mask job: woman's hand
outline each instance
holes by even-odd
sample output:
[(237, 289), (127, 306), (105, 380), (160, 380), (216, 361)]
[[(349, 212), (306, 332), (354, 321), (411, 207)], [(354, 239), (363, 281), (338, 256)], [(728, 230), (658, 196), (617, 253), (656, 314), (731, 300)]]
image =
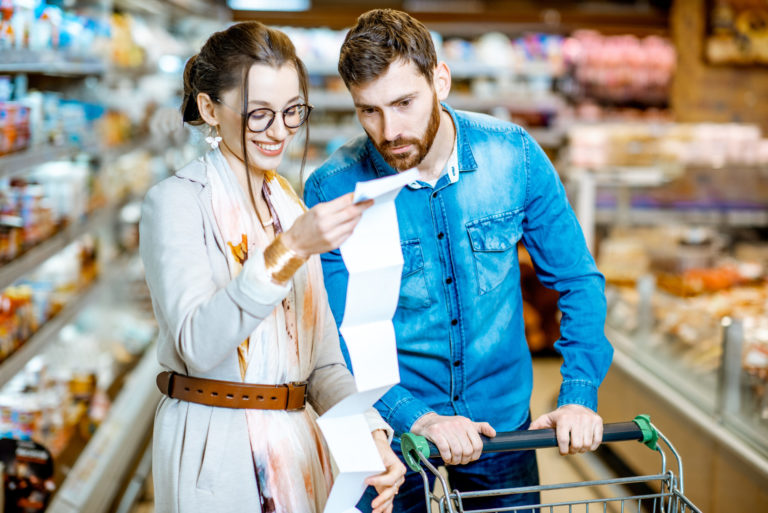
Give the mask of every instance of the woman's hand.
[(349, 193), (329, 202), (319, 203), (297, 218), (294, 224), (282, 236), (283, 243), (300, 257), (307, 258), (313, 254), (324, 253), (338, 248), (351, 234), (361, 217), (363, 212), (373, 204), (373, 200), (353, 204), (353, 193)]
[(385, 431), (381, 430), (376, 430), (372, 434), (378, 450), (386, 469), (384, 473), (366, 478), (366, 484), (373, 486), (379, 494), (371, 503), (372, 513), (391, 513), (393, 506), (394, 497), (398, 492), (399, 488), (403, 483), (406, 469), (404, 464), (398, 458), (391, 448)]

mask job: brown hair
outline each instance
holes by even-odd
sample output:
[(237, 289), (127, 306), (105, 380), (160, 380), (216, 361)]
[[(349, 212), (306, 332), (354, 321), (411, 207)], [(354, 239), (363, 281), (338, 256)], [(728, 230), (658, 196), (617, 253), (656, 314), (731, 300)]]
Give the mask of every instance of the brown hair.
[(431, 82), (434, 70), (437, 65), (437, 56), (431, 36), (427, 28), (419, 21), (404, 12), (391, 9), (374, 9), (359, 16), (356, 24), (347, 34), (341, 48), (338, 70), (347, 87), (367, 83), (385, 73), (391, 63), (400, 59), (415, 63), (421, 73)]
[[(243, 93), (242, 112), (246, 112), (248, 103), (248, 72), (253, 64), (266, 64), (277, 68), (289, 62), (297, 70), (301, 94), (306, 102), (308, 98), (308, 76), (305, 66), (296, 54), (294, 45), (285, 33), (255, 21), (234, 24), (225, 30), (212, 34), (199, 52), (187, 61), (183, 75), (184, 87), (184, 95), (181, 107), (183, 121), (192, 125), (201, 125), (205, 123), (200, 114), (197, 104), (198, 93), (205, 93), (217, 101), (222, 93), (241, 84)], [(242, 139), (243, 157), (247, 171), (248, 165), (246, 146), (246, 116), (242, 116)], [(309, 126), (308, 122), (301, 166), (302, 176), (308, 152)], [(250, 173), (246, 172), (250, 197), (255, 209), (255, 201), (252, 188)]]

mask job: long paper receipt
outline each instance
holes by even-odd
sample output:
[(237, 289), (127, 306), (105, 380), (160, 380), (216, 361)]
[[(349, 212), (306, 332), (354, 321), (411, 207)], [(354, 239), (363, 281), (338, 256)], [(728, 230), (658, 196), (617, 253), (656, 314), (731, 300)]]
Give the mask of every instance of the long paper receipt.
[(404, 186), (418, 179), (418, 171), (412, 169), (388, 177), (356, 183), (354, 202), (373, 199), (375, 204), (364, 212), (353, 233), (341, 246), (341, 254), (349, 275), (344, 315), (340, 331), (346, 342), (354, 374), (357, 392), (341, 401), (319, 418), (318, 422), (339, 470), (325, 508), (325, 513), (359, 512), (355, 506), (365, 490), (365, 478), (385, 471), (363, 413), (400, 380), (397, 359), (396, 342), (392, 319), (397, 306), (403, 261), (394, 199)]

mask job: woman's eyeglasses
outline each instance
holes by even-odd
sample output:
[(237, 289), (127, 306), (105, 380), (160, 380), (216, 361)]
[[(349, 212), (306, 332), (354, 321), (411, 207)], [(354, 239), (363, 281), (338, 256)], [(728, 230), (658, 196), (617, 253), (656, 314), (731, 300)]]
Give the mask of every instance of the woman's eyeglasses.
[[(278, 112), (269, 108), (258, 108), (247, 113), (247, 118), (246, 125), (251, 132), (257, 133), (265, 131), (272, 125)], [(314, 106), (307, 104), (296, 104), (288, 107), (279, 112), (282, 115), (283, 123), (287, 128), (294, 129), (298, 128), (307, 121)], [(240, 113), (239, 109), (236, 109), (224, 103), (219, 99), (213, 99), (218, 103), (228, 108), (234, 112)]]

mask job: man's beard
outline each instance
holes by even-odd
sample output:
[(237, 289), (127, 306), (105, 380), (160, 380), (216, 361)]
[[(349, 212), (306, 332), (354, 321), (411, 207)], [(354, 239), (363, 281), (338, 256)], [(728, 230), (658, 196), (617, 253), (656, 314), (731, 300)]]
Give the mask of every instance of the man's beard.
[[(425, 158), (433, 143), (439, 127), (441, 110), (439, 102), (435, 95), (433, 107), (425, 133), (421, 139), (413, 138), (398, 138), (392, 141), (385, 141), (380, 144), (374, 143), (377, 149), (388, 164), (395, 169), (399, 171), (407, 170), (416, 166)], [(416, 149), (402, 154), (394, 154), (390, 149), (411, 144)]]

